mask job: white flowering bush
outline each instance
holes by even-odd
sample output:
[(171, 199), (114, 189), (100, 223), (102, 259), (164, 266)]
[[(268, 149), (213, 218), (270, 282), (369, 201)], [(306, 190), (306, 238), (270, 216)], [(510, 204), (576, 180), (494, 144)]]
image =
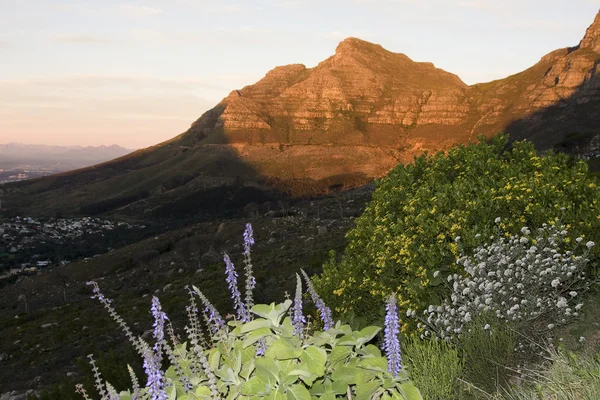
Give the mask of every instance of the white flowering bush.
[[(448, 339), (460, 336), (477, 315), (491, 315), (502, 321), (534, 327), (538, 334), (543, 334), (579, 315), (582, 305), (582, 293), (589, 288), (590, 282), (586, 278), (586, 267), (589, 261), (587, 257), (594, 244), (591, 240), (584, 244), (582, 238), (577, 238), (571, 250), (564, 251), (568, 232), (561, 227), (544, 224), (534, 236), (528, 227), (523, 227), (520, 234), (510, 236), (497, 229), (495, 236), (489, 236), (490, 241), (476, 248), (473, 255), (463, 255), (456, 262), (465, 269), (465, 275), (451, 274), (444, 278), (452, 287), (451, 295), (439, 305), (430, 305), (425, 311), (419, 327), (423, 328), (422, 337), (433, 336)], [(416, 312), (409, 310), (406, 314), (416, 317)], [(436, 277), (443, 273), (435, 271)], [(485, 325), (483, 329), (489, 329), (490, 325)], [(455, 239), (460, 244), (460, 236)], [(501, 222), (497, 217), (496, 224)]]

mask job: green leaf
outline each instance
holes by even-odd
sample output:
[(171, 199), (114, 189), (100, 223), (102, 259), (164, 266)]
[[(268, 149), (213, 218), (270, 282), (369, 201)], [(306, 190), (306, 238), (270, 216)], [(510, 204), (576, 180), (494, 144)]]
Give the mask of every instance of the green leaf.
[(270, 385), (258, 376), (254, 376), (244, 383), (241, 389), (241, 393), (247, 396), (262, 395), (266, 395), (270, 389)]
[(265, 357), (273, 359), (282, 360), (298, 358), (302, 355), (302, 349), (297, 348), (293, 345), (289, 339), (283, 338), (279, 338), (272, 343), (267, 350)]
[(176, 388), (177, 387), (173, 386), (169, 389), (166, 390), (169, 392), (168, 397), (169, 395), (168, 400), (176, 400), (177, 398), (177, 393)]
[(330, 363), (334, 364), (335, 363), (339, 361), (344, 360), (348, 357), (349, 357), (351, 353), (351, 349), (347, 346), (341, 345), (336, 345), (332, 350), (329, 356)]
[(354, 335), (356, 338), (358, 345), (361, 345), (368, 342), (374, 338), (381, 330), (381, 328), (379, 327), (374, 326), (370, 326), (363, 329), (359, 332)]
[(327, 354), (325, 350), (321, 348), (313, 346), (310, 346), (305, 349), (300, 358), (302, 363), (306, 365), (308, 371), (320, 377), (324, 375), (325, 370), (325, 366), (327, 358)]
[(362, 368), (369, 370), (381, 372), (387, 372), (388, 365), (387, 358), (383, 357), (378, 357), (376, 358), (366, 358), (361, 360), (358, 365)]
[(276, 387), (278, 388), (274, 388), (265, 399), (266, 400), (286, 400), (286, 397), (280, 388)]
[(272, 334), (272, 332), (270, 328), (266, 327), (262, 327), (252, 331), (247, 335), (243, 343), (243, 347), (246, 348), (250, 346), (255, 343), (261, 339), (266, 337)]
[(271, 305), (259, 304), (255, 305), (249, 310), (253, 313), (263, 318), (268, 320), (269, 318), (269, 313), (275, 308), (274, 303), (269, 304)]
[(381, 351), (378, 347), (372, 344), (370, 344), (366, 346), (356, 352), (365, 358), (380, 357), (382, 356)]
[(331, 375), (331, 379), (335, 382), (342, 382), (348, 385), (356, 384), (364, 381), (364, 377), (365, 375), (363, 370), (359, 368), (355, 367), (347, 366), (341, 366), (334, 370)]
[(332, 391), (337, 394), (341, 395), (345, 395), (347, 391), (348, 384), (346, 382), (338, 381), (334, 381), (332, 384)]
[(380, 388), (380, 382), (374, 381), (376, 382), (368, 382), (356, 385), (356, 400), (369, 400), (374, 393)]
[(288, 388), (286, 392), (287, 398), (287, 400), (311, 400), (311, 398), (310, 394), (306, 388), (301, 384), (297, 384), (299, 385), (294, 385)]
[(279, 381), (279, 375), (280, 371), (275, 361), (269, 358), (265, 357), (266, 358), (258, 358), (254, 361), (256, 368), (256, 376), (262, 378), (271, 385), (269, 386), (275, 386)]
[(337, 341), (337, 345), (349, 345), (353, 346), (358, 344), (357, 340), (356, 339), (353, 335), (344, 335)]
[(249, 322), (242, 325), (240, 329), (240, 333), (245, 333), (250, 332), (257, 329), (265, 327), (271, 327), (272, 323), (268, 320), (263, 318), (259, 318)]
[(207, 386), (199, 386), (196, 390), (195, 395), (198, 397), (202, 399), (206, 398), (210, 398), (212, 397), (210, 388)]
[(335, 393), (334, 393), (330, 391), (324, 393), (318, 398), (321, 400), (335, 400), (336, 398)]
[(208, 359), (209, 365), (211, 369), (211, 370), (215, 371), (215, 370), (219, 369), (220, 363), (220, 358), (221, 354), (217, 348), (213, 348), (210, 352)]
[(399, 385), (399, 387), (400, 391), (404, 397), (404, 399), (402, 400), (423, 400), (422, 396), (420, 392), (414, 385), (412, 382), (406, 382)]

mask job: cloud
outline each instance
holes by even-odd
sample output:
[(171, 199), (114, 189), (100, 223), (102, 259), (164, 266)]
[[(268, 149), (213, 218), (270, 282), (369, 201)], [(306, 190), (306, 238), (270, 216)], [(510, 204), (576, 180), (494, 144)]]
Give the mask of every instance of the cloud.
[(120, 4), (116, 6), (118, 10), (122, 15), (139, 18), (154, 16), (162, 13), (162, 9), (157, 7), (148, 6), (133, 4)]
[(217, 7), (208, 7), (205, 9), (207, 12), (214, 13), (236, 13), (242, 11), (242, 9), (239, 5), (231, 4), (229, 5), (225, 5)]
[(298, 0), (277, 0), (272, 3), (275, 7), (292, 9), (300, 7), (303, 3), (302, 1)]
[(85, 34), (59, 34), (51, 37), (51, 40), (57, 42), (61, 43), (80, 44), (104, 44), (113, 42), (113, 40), (107, 37), (103, 37), (95, 35)]

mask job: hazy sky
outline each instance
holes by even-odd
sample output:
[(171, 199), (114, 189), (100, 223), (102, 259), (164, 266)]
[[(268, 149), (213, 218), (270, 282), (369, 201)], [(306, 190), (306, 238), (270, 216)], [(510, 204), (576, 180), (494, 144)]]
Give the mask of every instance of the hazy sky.
[(275, 66), (300, 62), (311, 67), (334, 53), (337, 42), (351, 35), (380, 44), (388, 50), (404, 53), (416, 61), (431, 61), (438, 67), (457, 74), (468, 84), (501, 78), (529, 67), (551, 50), (577, 44), (598, 12), (600, 0), (233, 0), (229, 1), (179, 0), (134, 1), (108, 0), (84, 1), (40, 0), (0, 0), (0, 142), (95, 145), (116, 143), (131, 148), (145, 147), (170, 138), (186, 130), (192, 122), (231, 91), (253, 83)]

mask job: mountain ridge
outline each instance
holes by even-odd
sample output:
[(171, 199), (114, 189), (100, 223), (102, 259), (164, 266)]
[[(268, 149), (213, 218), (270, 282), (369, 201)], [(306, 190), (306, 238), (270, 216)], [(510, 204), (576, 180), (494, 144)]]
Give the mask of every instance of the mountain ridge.
[[(481, 134), (488, 138), (504, 130), (513, 139), (529, 139), (541, 150), (560, 147), (566, 136), (575, 132), (594, 137), (600, 134), (600, 78), (597, 68), (600, 63), (600, 11), (577, 46), (555, 50), (545, 55), (532, 67), (503, 79), (468, 86), (456, 75), (435, 67), (433, 63), (412, 61), (406, 54), (389, 52), (380, 45), (349, 37), (339, 43), (333, 55), (311, 68), (298, 64), (275, 67), (256, 83), (231, 92), (214, 107), (201, 115), (187, 131), (167, 141), (95, 167), (10, 187), (20, 208), (43, 213), (57, 209), (77, 215), (81, 203), (106, 200), (119, 205), (119, 213), (149, 216), (182, 199), (205, 194), (208, 189), (234, 185), (270, 190), (272, 183), (328, 181), (333, 187), (347, 187), (381, 177), (400, 162), (407, 162), (424, 151), (434, 152), (474, 140)], [(33, 201), (29, 193), (44, 193), (43, 201)]]

